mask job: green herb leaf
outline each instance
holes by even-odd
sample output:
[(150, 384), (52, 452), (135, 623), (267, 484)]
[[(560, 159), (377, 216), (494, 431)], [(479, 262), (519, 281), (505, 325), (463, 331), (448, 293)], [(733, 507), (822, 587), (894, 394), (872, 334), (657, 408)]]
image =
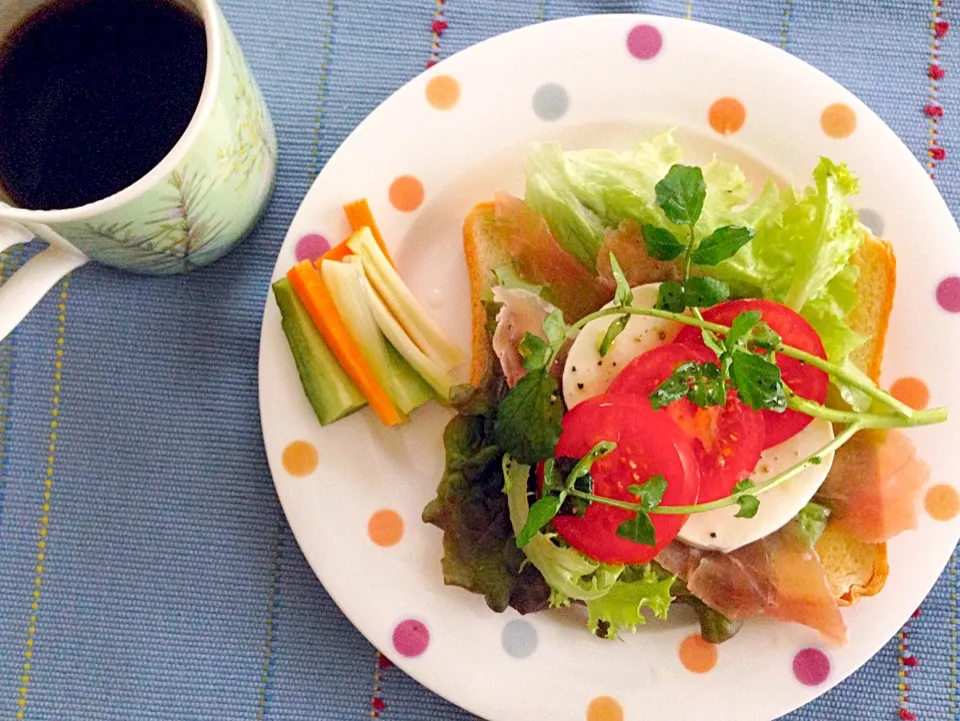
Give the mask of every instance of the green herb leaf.
[(756, 354), (749, 352), (739, 352), (732, 355), (732, 360), (729, 371), (731, 380), (741, 400), (755, 410), (772, 410), (780, 413), (786, 409), (787, 402), (780, 370), (775, 364)]
[(693, 226), (700, 217), (706, 195), (706, 187), (700, 167), (673, 165), (662, 180), (657, 183), (655, 187), (657, 205), (662, 209), (669, 220), (677, 224)]
[(651, 477), (642, 484), (629, 485), (627, 489), (630, 493), (636, 496), (644, 509), (649, 510), (653, 509), (661, 503), (665, 492), (667, 488), (667, 481), (662, 475), (658, 474)]
[(700, 363), (689, 361), (678, 366), (671, 375), (656, 388), (649, 396), (652, 409), (657, 410), (671, 403), (686, 397), (701, 408), (716, 405), (725, 405), (727, 388), (722, 369), (715, 363), (706, 362)]
[(563, 317), (562, 311), (558, 309), (553, 311), (544, 319), (542, 327), (550, 345), (556, 350), (561, 346), (566, 339), (566, 334), (568, 329)]
[(685, 307), (683, 288), (679, 283), (672, 281), (665, 281), (659, 285), (657, 301), (654, 307), (658, 309), (676, 313), (684, 312)]
[(632, 304), (634, 297), (626, 277), (613, 252), (611, 252), (609, 257), (611, 268), (611, 272), (616, 282), (616, 288), (614, 304), (619, 307), (625, 307)]
[(744, 246), (751, 241), (754, 236), (754, 231), (745, 227), (735, 226), (726, 226), (715, 229), (712, 234), (700, 242), (692, 256), (692, 261), (698, 265), (713, 266), (732, 257)]
[(609, 454), (616, 448), (616, 443), (609, 441), (600, 441), (581, 459), (576, 463), (567, 478), (565, 484), (567, 488), (575, 487), (579, 479), (584, 476), (589, 475), (592, 465), (596, 460)]
[(710, 307), (727, 299), (730, 294), (729, 286), (721, 281), (707, 276), (696, 276), (688, 279), (685, 284), (683, 297), (685, 305), (692, 307)]
[(706, 329), (701, 329), (701, 336), (705, 345), (719, 357), (723, 356), (725, 352), (725, 347), (717, 337), (710, 331)]
[(612, 347), (615, 340), (623, 331), (626, 327), (630, 319), (630, 315), (624, 315), (618, 317), (609, 325), (598, 349), (599, 357), (604, 358)]
[(517, 534), (516, 543), (518, 548), (522, 548), (528, 544), (536, 534), (556, 516), (564, 500), (565, 494), (558, 496), (545, 496), (536, 501), (531, 507), (525, 523), (519, 534)]
[(553, 455), (560, 436), (563, 407), (557, 382), (544, 369), (528, 372), (505, 396), (498, 407), (494, 428), (497, 445), (522, 463), (534, 464)]
[(524, 336), (519, 345), (519, 351), (523, 359), (523, 365), (526, 370), (530, 371), (542, 369), (546, 367), (552, 354), (550, 346), (542, 339), (538, 336), (527, 331)]
[(617, 536), (639, 544), (652, 547), (656, 545), (656, 537), (654, 525), (647, 512), (642, 510), (637, 512), (635, 517), (622, 522), (617, 526)]
[[(593, 462), (611, 452), (617, 447), (614, 442), (600, 441), (581, 459), (565, 457), (547, 460), (544, 465), (544, 475), (543, 490), (544, 494), (559, 491), (562, 496), (573, 490), (588, 494), (593, 494), (593, 478), (590, 472)], [(567, 495), (559, 514), (582, 516), (590, 502), (586, 499)]]
[(647, 253), (653, 260), (668, 261), (676, 259), (683, 251), (684, 246), (678, 241), (673, 233), (666, 229), (650, 224), (642, 224), (641, 231), (645, 242)]
[(735, 516), (739, 518), (753, 518), (758, 511), (760, 502), (758, 496), (748, 493), (756, 488), (756, 484), (750, 479), (744, 479), (736, 484), (733, 489), (733, 494), (745, 493), (736, 499), (739, 509)]
[(738, 346), (742, 338), (754, 328), (760, 320), (762, 314), (758, 311), (744, 311), (737, 315), (734, 319), (731, 325), (731, 330), (725, 338), (724, 343), (727, 350), (734, 351)]
[(829, 515), (829, 511), (826, 507), (810, 501), (797, 515), (796, 520), (801, 530), (810, 540), (812, 544), (816, 544), (824, 532)]
[(781, 343), (781, 336), (777, 333), (768, 325), (764, 322), (759, 322), (751, 330), (748, 342), (748, 346), (751, 350), (756, 349), (767, 351), (774, 351)]
[(557, 492), (563, 489), (565, 485), (566, 476), (576, 463), (576, 459), (564, 457), (559, 458), (550, 458), (545, 461), (543, 472), (543, 493), (546, 494)]

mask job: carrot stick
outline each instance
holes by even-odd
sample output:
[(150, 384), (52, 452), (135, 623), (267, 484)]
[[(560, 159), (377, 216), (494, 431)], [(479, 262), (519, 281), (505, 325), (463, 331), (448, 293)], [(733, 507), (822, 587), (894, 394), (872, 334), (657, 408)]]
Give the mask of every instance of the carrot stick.
[(323, 260), (340, 261), (347, 256), (352, 254), (352, 250), (347, 245), (350, 239), (350, 237), (330, 249), (322, 255), (320, 259), (316, 261), (316, 267), (319, 268)]
[(351, 227), (354, 233), (365, 227), (369, 228), (375, 239), (386, 257), (395, 268), (395, 264), (388, 250), (366, 199), (364, 198), (345, 205), (344, 210)]
[(317, 268), (308, 260), (304, 260), (289, 270), (288, 277), (295, 292), (305, 306), (324, 339), (345, 371), (369, 401), (371, 407), (385, 425), (391, 426), (401, 423), (403, 419), (390, 400), (386, 392), (377, 381), (339, 314)]

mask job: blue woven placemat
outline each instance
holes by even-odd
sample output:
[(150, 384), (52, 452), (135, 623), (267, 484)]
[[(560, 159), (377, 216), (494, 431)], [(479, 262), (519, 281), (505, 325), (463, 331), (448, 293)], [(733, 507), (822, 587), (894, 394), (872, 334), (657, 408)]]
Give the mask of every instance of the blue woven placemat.
[[(221, 0), (266, 96), (280, 140), (277, 192), (259, 228), (240, 248), (215, 266), (186, 277), (147, 279), (88, 265), (63, 281), (0, 348), (0, 719), (267, 719), (441, 721), (473, 718), (420, 687), (376, 653), (334, 606), (308, 568), (282, 516), (265, 462), (257, 412), (257, 350), (261, 312), (273, 261), (296, 207), (327, 158), (362, 117), (427, 64), (504, 30), (555, 18), (597, 12), (644, 12), (693, 18), (730, 27), (784, 48), (832, 75), (875, 109), (930, 170), (955, 214), (960, 208), (960, 166), (951, 154), (960, 116), (960, 41), (944, 27), (953, 9), (937, 0), (877, 0), (868, 4), (818, 0), (266, 0)], [(956, 558), (916, 617), (863, 669), (790, 720), (957, 719), (957, 565)], [(0, 272), (4, 278), (30, 250), (6, 253)], [(946, 70), (944, 78), (931, 81), (931, 62)], [(928, 104), (944, 109), (939, 119), (924, 113)]]

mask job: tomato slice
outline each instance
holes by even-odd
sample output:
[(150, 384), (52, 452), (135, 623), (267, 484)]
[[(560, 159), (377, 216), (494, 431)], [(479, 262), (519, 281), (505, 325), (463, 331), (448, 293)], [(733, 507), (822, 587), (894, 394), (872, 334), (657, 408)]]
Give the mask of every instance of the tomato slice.
[[(765, 438), (763, 417), (741, 402), (732, 389), (728, 394), (726, 405), (701, 408), (685, 398), (662, 409), (691, 441), (700, 471), (700, 485), (699, 500), (703, 503), (728, 496), (735, 484), (752, 473), (758, 462)], [(705, 347), (668, 344), (653, 349), (634, 359), (623, 369), (609, 389), (610, 394), (627, 393), (647, 397), (681, 364), (688, 361), (705, 362), (717, 362), (717, 356)]]
[[(699, 473), (691, 443), (668, 418), (653, 411), (647, 399), (638, 396), (605, 394), (584, 401), (564, 416), (562, 433), (556, 451), (558, 457), (584, 457), (599, 441), (612, 441), (618, 445), (614, 451), (593, 463), (591, 470), (595, 495), (636, 503), (636, 498), (627, 491), (627, 486), (644, 482), (656, 474), (662, 475), (668, 484), (663, 500), (663, 505), (686, 505), (698, 502)], [(614, 564), (646, 563), (676, 537), (687, 517), (651, 514), (655, 530), (656, 546), (650, 547), (617, 536), (617, 527), (633, 515), (631, 511), (596, 502), (588, 506), (583, 516), (558, 516), (553, 519), (556, 530), (570, 545), (597, 561)]]
[[(708, 321), (729, 326), (737, 315), (745, 311), (760, 311), (762, 320), (781, 336), (784, 343), (824, 359), (826, 355), (821, 339), (812, 326), (798, 314), (786, 306), (772, 301), (756, 299), (746, 299), (723, 303), (703, 311), (703, 318)], [(778, 354), (776, 358), (784, 382), (799, 396), (820, 403), (825, 403), (830, 379), (826, 373), (795, 359)], [(765, 421), (765, 449), (777, 445), (799, 433), (813, 420), (810, 416), (789, 410), (782, 413), (766, 410), (760, 412)], [(685, 326), (673, 342), (696, 347), (705, 348), (699, 327)]]

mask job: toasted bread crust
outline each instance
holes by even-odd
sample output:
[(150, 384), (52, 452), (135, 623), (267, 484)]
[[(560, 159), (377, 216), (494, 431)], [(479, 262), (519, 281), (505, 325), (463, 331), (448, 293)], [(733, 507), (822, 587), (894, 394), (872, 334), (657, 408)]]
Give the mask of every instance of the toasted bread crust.
[(828, 524), (821, 538), (816, 545), (816, 549), (823, 565), (831, 590), (841, 606), (853, 605), (862, 597), (875, 595), (881, 590), (889, 573), (886, 544), (882, 543), (876, 544), (859, 541), (847, 531), (838, 527), (834, 524)]
[(471, 383), (477, 386), (490, 370), (495, 360), (490, 337), (487, 332), (487, 312), (484, 303), (496, 281), (494, 270), (511, 262), (507, 244), (501, 236), (496, 223), (495, 206), (493, 202), (483, 202), (475, 205), (465, 219), (463, 233), (465, 255), (470, 283), (472, 324)]
[(866, 342), (851, 355), (852, 360), (875, 382), (879, 381), (883, 351), (896, 289), (896, 259), (891, 245), (867, 233), (864, 244), (851, 260), (861, 271), (856, 287), (861, 301), (847, 319), (852, 329), (867, 338)]

